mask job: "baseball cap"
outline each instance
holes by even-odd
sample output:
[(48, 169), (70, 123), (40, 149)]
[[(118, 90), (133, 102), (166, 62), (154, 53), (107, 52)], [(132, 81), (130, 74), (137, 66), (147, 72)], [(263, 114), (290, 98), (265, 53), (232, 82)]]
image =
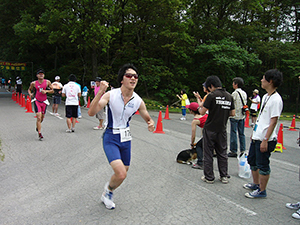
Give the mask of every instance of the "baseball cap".
[(199, 104), (195, 102), (191, 102), (190, 105), (186, 105), (186, 108), (188, 108), (192, 110), (193, 111), (197, 111), (197, 110), (199, 106)]
[(95, 81), (99, 81), (100, 82), (102, 80), (101, 77), (97, 77), (96, 76)]
[(253, 93), (259, 94), (259, 91), (256, 89), (252, 91), (255, 92)]
[(43, 69), (38, 69), (36, 74), (43, 73), (44, 74), (45, 73)]
[(55, 80), (60, 80), (60, 78), (61, 77), (57, 76), (56, 75)]

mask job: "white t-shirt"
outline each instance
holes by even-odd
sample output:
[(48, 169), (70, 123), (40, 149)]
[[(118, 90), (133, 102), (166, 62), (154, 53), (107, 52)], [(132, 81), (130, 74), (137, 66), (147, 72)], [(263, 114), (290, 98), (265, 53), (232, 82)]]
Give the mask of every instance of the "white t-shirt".
[[(266, 134), (269, 126), (271, 118), (278, 117), (280, 117), (283, 107), (283, 102), (281, 97), (278, 92), (277, 92), (268, 97), (268, 94), (265, 94), (262, 99), (261, 108), (260, 112), (257, 119), (253, 132), (252, 137), (253, 140), (258, 140), (262, 141)], [(279, 129), (278, 122), (277, 120), (277, 123), (273, 132), (269, 138), (269, 140), (277, 139), (278, 129)]]
[(78, 97), (78, 93), (81, 93), (81, 89), (78, 84), (72, 81), (69, 81), (63, 88), (62, 93), (66, 94), (66, 100), (65, 105), (77, 105), (79, 104)]
[[(259, 95), (255, 95), (257, 96), (251, 100), (253, 101), (251, 104), (250, 109), (252, 109), (256, 111), (259, 110), (257, 108), (259, 102), (260, 104), (260, 96)], [(258, 104), (255, 104), (256, 102)], [(253, 103), (254, 101), (255, 103)]]

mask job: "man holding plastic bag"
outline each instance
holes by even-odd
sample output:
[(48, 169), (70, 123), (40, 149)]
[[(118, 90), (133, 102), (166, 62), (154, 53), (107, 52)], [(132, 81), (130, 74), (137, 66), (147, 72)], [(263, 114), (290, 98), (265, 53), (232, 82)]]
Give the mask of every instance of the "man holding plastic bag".
[(277, 91), (277, 87), (281, 85), (283, 78), (282, 73), (276, 69), (273, 69), (266, 72), (261, 80), (261, 87), (268, 92), (263, 96), (262, 101), (262, 106), (255, 124), (253, 130), (251, 143), (248, 158), (248, 162), (250, 165), (253, 179), (253, 183), (249, 183), (242, 186), (246, 189), (252, 190), (252, 192), (246, 193), (245, 196), (249, 198), (262, 198), (267, 197), (266, 188), (270, 175), (270, 160), (269, 160), (271, 153), (275, 149), (277, 141), (278, 125), (278, 120), (282, 111), (283, 106), (283, 102), (281, 97)]

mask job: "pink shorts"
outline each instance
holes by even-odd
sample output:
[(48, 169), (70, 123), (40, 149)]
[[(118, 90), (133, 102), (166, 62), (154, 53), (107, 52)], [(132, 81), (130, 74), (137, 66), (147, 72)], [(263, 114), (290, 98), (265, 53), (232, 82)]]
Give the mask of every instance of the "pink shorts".
[(47, 106), (44, 102), (40, 102), (36, 100), (34, 103), (35, 112), (37, 113), (40, 112), (43, 114), (47, 113), (46, 112)]

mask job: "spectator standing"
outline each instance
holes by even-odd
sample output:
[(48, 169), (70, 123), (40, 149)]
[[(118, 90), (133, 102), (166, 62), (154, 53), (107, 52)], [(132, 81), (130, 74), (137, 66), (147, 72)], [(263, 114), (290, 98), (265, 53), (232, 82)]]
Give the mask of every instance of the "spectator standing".
[(66, 115), (66, 120), (68, 129), (65, 131), (68, 133), (75, 132), (75, 128), (76, 120), (78, 116), (78, 99), (81, 95), (81, 90), (79, 86), (75, 81), (76, 81), (76, 76), (72, 73), (69, 77), (69, 82), (63, 87), (62, 94), (63, 97), (66, 97), (65, 105)]
[(1, 81), (2, 85), (2, 89), (3, 87), (5, 90), (6, 85), (6, 81), (4, 77), (2, 77)]
[(246, 92), (242, 90), (244, 83), (243, 79), (240, 77), (235, 77), (232, 84), (234, 91), (232, 95), (234, 101), (235, 111), (235, 116), (231, 117), (230, 120), (231, 129), (230, 130), (230, 152), (228, 153), (228, 157), (237, 157), (237, 151), (238, 147), (237, 138), (237, 131), (238, 133), (239, 141), (240, 153), (242, 154), (245, 150), (245, 136), (244, 132), (245, 120), (245, 116), (242, 111), (243, 106), (247, 103), (247, 96)]
[(11, 91), (11, 85), (12, 81), (11, 78), (9, 78), (8, 83), (8, 91)]
[(19, 76), (17, 77), (16, 78), (16, 83), (15, 88), (17, 93), (18, 92), (20, 95), (22, 93), (22, 89), (23, 87), (21, 78)]
[(87, 97), (89, 89), (88, 89), (86, 85), (85, 85), (83, 89), (82, 94), (84, 102), (84, 107), (87, 107)]
[(249, 99), (251, 102), (250, 109), (250, 113), (252, 121), (252, 122), (251, 126), (253, 127), (256, 122), (257, 116), (257, 111), (258, 111), (261, 99), (260, 100), (259, 92), (256, 88), (254, 91), (253, 89), (253, 96), (251, 97), (249, 97)]
[[(80, 100), (80, 96), (78, 99), (78, 119), (81, 119), (82, 117), (81, 111)], [(76, 83), (79, 87), (81, 91), (81, 85), (80, 84), (76, 82)]]
[(271, 69), (266, 72), (261, 80), (261, 87), (268, 92), (262, 97), (262, 106), (253, 130), (249, 153), (247, 160), (251, 168), (253, 183), (249, 183), (242, 186), (246, 189), (252, 190), (252, 192), (246, 193), (245, 196), (249, 198), (262, 198), (267, 196), (266, 189), (271, 172), (270, 167), (270, 160), (271, 152), (275, 149), (277, 142), (277, 136), (279, 127), (278, 122), (280, 116), (283, 108), (283, 102), (281, 97), (277, 90), (277, 88), (281, 85), (283, 78), (282, 73), (276, 69)]
[(184, 89), (181, 90), (181, 94), (180, 97), (177, 93), (177, 96), (181, 101), (182, 117), (181, 116), (180, 120), (186, 120), (186, 106), (187, 104), (185, 103), (189, 102), (188, 95), (187, 97), (186, 90)]
[(61, 102), (61, 95), (63, 86), (60, 82), (60, 77), (58, 76), (55, 77), (55, 82), (52, 83), (53, 90), (54, 92), (52, 97), (53, 97), (52, 113), (49, 113), (56, 116), (60, 116), (60, 114), (58, 114), (58, 106)]
[(232, 96), (226, 91), (222, 88), (222, 84), (220, 80), (217, 76), (209, 76), (206, 80), (206, 87), (210, 92), (207, 96), (202, 108), (200, 108), (200, 114), (204, 116), (209, 109), (209, 113), (203, 129), (203, 150), (204, 158), (203, 156), (204, 168), (204, 176), (201, 177), (201, 180), (208, 183), (213, 183), (215, 178), (213, 170), (213, 159), (214, 149), (216, 152), (217, 156), (219, 173), (221, 182), (225, 184), (229, 182), (228, 179), (228, 167), (227, 144), (227, 136), (226, 127), (228, 118), (235, 115), (234, 104)]

